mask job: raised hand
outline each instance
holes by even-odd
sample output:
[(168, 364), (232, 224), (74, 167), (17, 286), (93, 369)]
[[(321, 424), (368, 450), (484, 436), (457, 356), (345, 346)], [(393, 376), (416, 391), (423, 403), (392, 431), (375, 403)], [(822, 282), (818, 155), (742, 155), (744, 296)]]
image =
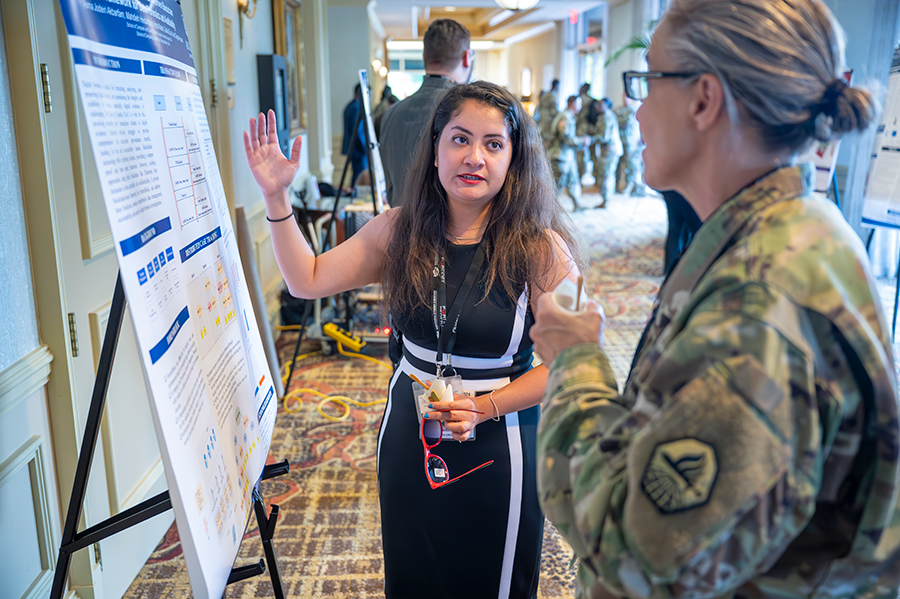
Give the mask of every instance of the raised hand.
[(276, 119), (274, 111), (270, 109), (266, 118), (261, 112), (257, 119), (249, 119), (249, 133), (244, 130), (243, 139), (247, 161), (254, 178), (266, 197), (272, 197), (283, 193), (293, 180), (299, 167), (301, 147), (301, 137), (297, 137), (292, 146), (290, 159), (285, 159), (278, 142), (276, 131)]

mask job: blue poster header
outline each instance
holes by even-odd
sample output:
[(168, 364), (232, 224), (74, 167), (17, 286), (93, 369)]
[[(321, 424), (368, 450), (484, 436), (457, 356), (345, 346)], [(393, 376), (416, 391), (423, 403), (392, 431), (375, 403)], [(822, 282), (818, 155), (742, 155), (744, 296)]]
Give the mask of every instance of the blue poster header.
[(188, 307), (184, 307), (177, 317), (164, 338), (159, 341), (149, 352), (152, 364), (154, 364), (162, 357), (172, 344), (178, 333), (187, 321), (189, 317)]
[(167, 217), (150, 225), (137, 234), (120, 242), (123, 257), (128, 255), (139, 249), (148, 243), (154, 238), (171, 229), (171, 225), (169, 217)]
[(82, 64), (107, 70), (137, 74), (142, 74), (141, 61), (119, 57), (103, 55), (83, 49), (77, 48), (72, 50), (75, 64)]
[(59, 0), (68, 34), (114, 46), (165, 55), (189, 66), (194, 66), (180, 5), (176, 0)]
[(221, 237), (221, 232), (220, 227), (216, 227), (215, 229), (203, 236), (195, 240), (180, 250), (180, 255), (182, 264), (196, 253), (217, 240)]

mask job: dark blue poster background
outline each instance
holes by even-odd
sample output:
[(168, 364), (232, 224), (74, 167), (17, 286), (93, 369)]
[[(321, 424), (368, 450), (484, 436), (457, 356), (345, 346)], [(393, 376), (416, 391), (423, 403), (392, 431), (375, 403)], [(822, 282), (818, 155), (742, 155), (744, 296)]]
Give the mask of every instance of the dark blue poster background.
[(180, 3), (176, 0), (59, 0), (68, 34), (123, 48), (151, 52), (170, 57), (192, 67), (193, 63), (189, 42), (185, 30)]

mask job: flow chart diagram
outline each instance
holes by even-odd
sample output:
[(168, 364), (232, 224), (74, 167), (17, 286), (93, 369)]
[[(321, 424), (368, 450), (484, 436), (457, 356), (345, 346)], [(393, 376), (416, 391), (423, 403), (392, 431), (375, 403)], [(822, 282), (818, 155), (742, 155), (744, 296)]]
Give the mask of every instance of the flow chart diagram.
[[(209, 188), (201, 152), (201, 147), (193, 118), (190, 114), (186, 120), (184, 116), (166, 117), (159, 117), (164, 138), (168, 170), (175, 197), (177, 214), (182, 228), (213, 212)], [(176, 107), (181, 106), (180, 99), (176, 95)]]

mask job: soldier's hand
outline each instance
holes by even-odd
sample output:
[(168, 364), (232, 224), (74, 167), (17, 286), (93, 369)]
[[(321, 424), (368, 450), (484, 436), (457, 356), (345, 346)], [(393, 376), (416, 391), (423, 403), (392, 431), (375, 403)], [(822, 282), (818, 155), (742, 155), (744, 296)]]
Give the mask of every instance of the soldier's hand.
[(553, 300), (551, 294), (546, 293), (539, 298), (535, 315), (536, 322), (529, 332), (535, 346), (535, 350), (548, 367), (561, 352), (573, 346), (586, 343), (601, 344), (605, 319), (605, 315), (601, 306), (593, 301), (588, 301), (581, 312), (575, 313), (560, 308)]

